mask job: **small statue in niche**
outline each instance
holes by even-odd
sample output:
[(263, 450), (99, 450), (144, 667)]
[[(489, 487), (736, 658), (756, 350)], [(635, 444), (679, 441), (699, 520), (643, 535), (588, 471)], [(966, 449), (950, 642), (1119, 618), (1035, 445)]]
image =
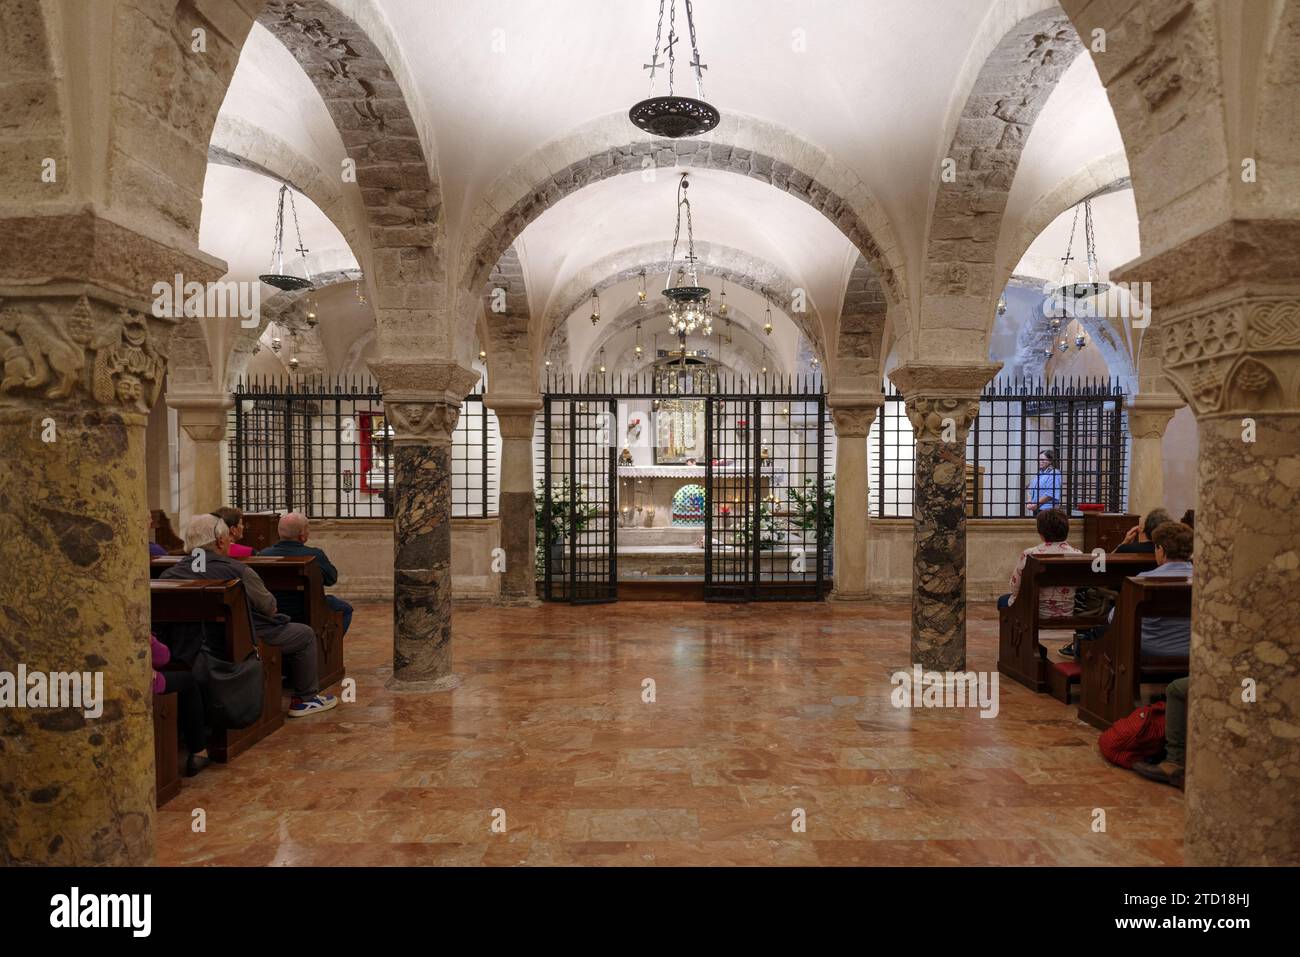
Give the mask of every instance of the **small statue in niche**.
[(618, 461), (618, 466), (632, 466), (635, 464), (629, 447), (624, 447), (619, 456)]

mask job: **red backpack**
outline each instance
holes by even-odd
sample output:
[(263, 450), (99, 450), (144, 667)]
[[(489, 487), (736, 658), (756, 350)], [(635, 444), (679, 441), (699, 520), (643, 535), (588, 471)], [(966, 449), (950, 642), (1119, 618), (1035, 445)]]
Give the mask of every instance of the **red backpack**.
[(1161, 701), (1138, 709), (1116, 722), (1099, 737), (1099, 748), (1103, 756), (1112, 763), (1130, 770), (1137, 761), (1157, 757), (1164, 748), (1165, 726), (1165, 702)]

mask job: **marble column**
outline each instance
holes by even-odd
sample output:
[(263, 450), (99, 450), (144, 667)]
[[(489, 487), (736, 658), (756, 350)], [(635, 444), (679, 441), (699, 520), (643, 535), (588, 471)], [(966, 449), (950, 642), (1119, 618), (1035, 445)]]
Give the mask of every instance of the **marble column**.
[(195, 395), (167, 393), (166, 405), (177, 410), (181, 434), (179, 489), (180, 533), (186, 521), (193, 515), (208, 513), (231, 503), (224, 498), (222, 478), (223, 471), (222, 442), (226, 436), (228, 416), (234, 401), (230, 395)]
[(914, 541), (911, 659), (928, 670), (947, 671), (964, 670), (966, 658), (966, 439), (978, 413), (981, 390), (1001, 366), (997, 363), (947, 364), (910, 362), (894, 370), (890, 377), (905, 398), (905, 407), (915, 435), (913, 515)]
[(878, 396), (831, 396), (828, 401), (833, 413), (836, 443), (833, 589), (830, 598), (840, 601), (860, 601), (868, 598), (868, 568), (867, 537), (869, 476), (868, 471), (867, 436), (884, 397)]
[(460, 681), (452, 672), (451, 484), (451, 445), (461, 403), (478, 378), (478, 374), (449, 361), (375, 360), (369, 363), (383, 390), (386, 419), (394, 431), (393, 448), (395, 481), (393, 503), (394, 533), (394, 647), (392, 688), (413, 691), (434, 691), (454, 688)]
[(535, 549), (535, 495), (533, 485), (533, 444), (536, 415), (543, 403), (539, 395), (489, 395), (484, 401), (496, 414), (502, 445), (499, 479), (500, 546), (505, 550), (506, 566), (501, 582), (500, 599), (504, 604), (537, 605), (535, 577), (536, 560)]
[(1128, 409), (1129, 430), (1132, 439), (1129, 464), (1129, 510), (1143, 516), (1152, 509), (1165, 506), (1163, 473), (1164, 467), (1162, 446), (1165, 430), (1174, 413), (1185, 404), (1177, 395), (1138, 395), (1133, 398)]
[[(1284, 249), (1292, 254), (1300, 237), (1300, 226), (1290, 224), (1285, 243), (1273, 245), (1253, 233), (1251, 243), (1227, 242), (1222, 255), (1187, 256), (1186, 262), (1202, 261), (1209, 281), (1190, 269), (1176, 289), (1199, 279), (1213, 291), (1194, 302), (1164, 310), (1165, 370), (1197, 414), (1199, 434), (1198, 491), (1195, 534), (1187, 796), (1186, 863), (1199, 866), (1300, 865), (1300, 675), (1300, 404), (1300, 280), (1292, 271), (1290, 283), (1217, 285), (1212, 263), (1249, 249), (1278, 249), (1274, 269), (1285, 268)], [(1257, 231), (1266, 234), (1287, 228), (1278, 224)]]
[(152, 862), (155, 815), (147, 555), (147, 517), (144, 444), (146, 419), (164, 380), (167, 325), (137, 310), (135, 300), (88, 282), (47, 289), (0, 280), (0, 348), (4, 369), (0, 384), (0, 569), (0, 672), (33, 674), (78, 673), (89, 677), (83, 688), (103, 695), (94, 703), (45, 700), (0, 709), (0, 864), (137, 865)]

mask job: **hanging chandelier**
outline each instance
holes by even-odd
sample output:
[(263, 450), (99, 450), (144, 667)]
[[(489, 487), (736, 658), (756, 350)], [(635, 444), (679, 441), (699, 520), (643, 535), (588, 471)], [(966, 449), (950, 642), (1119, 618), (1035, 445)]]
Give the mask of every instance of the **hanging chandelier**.
[[(311, 288), (312, 283), (306, 257), (308, 251), (303, 244), (300, 228), (292, 193), (287, 185), (281, 185), (279, 192), (273, 249), (271, 257), (271, 268), (275, 271), (259, 276), (261, 281), (276, 288), (287, 291)], [(298, 276), (286, 273), (284, 266), (284, 208), (286, 193), (289, 197), (290, 209), (298, 241), (297, 251), (302, 259), (304, 276)]]
[[(685, 336), (700, 331), (706, 336), (712, 334), (712, 318), (710, 306), (711, 290), (699, 285), (693, 241), (693, 227), (690, 203), (687, 193), (689, 186), (688, 174), (682, 173), (677, 192), (676, 224), (667, 283), (663, 295), (669, 300), (668, 311), (670, 329), (684, 341)], [(676, 262), (676, 253), (680, 240), (683, 208), (685, 212), (687, 235), (686, 255), (681, 263)]]
[[(642, 65), (650, 72), (649, 98), (636, 103), (629, 111), (629, 118), (637, 127), (653, 135), (672, 139), (700, 135), (713, 129), (720, 123), (720, 113), (704, 99), (702, 73), (707, 67), (701, 60), (698, 48), (691, 0), (684, 0), (692, 59), (689, 65), (695, 76), (697, 98), (674, 96), (675, 48), (680, 39), (675, 26), (676, 0), (660, 0), (655, 43), (650, 63)], [(655, 77), (665, 63), (659, 60), (661, 52), (667, 55), (668, 89), (666, 96), (655, 96)], [(661, 42), (665, 3), (669, 4), (669, 33), (666, 43)]]
[[(1076, 205), (1066, 252), (1061, 259), (1063, 264), (1061, 281), (1056, 293), (1058, 298), (1072, 307), (1074, 303), (1094, 297), (1106, 291), (1110, 284), (1101, 281), (1096, 251), (1095, 235), (1090, 200), (1086, 198), (1082, 203)], [(1083, 207), (1087, 277), (1086, 282), (1071, 282), (1070, 263), (1074, 259), (1072, 251), (1074, 238), (1078, 226), (1080, 207)], [(1069, 314), (1074, 314), (1071, 308)]]

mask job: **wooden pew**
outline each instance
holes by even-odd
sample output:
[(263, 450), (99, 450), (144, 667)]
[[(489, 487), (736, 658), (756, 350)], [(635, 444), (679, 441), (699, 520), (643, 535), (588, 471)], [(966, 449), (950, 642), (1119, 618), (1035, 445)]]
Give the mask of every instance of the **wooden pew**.
[(1147, 555), (1106, 555), (1105, 571), (1093, 571), (1094, 560), (1090, 554), (1068, 555), (1053, 554), (1028, 556), (1014, 604), (1000, 611), (998, 671), (1039, 693), (1047, 690), (1049, 685), (1049, 666), (1046, 649), (1037, 641), (1041, 629), (1071, 631), (1107, 624), (1104, 616), (1066, 616), (1045, 619), (1039, 615), (1039, 591), (1043, 588), (1100, 586), (1118, 591), (1125, 578), (1155, 567), (1155, 557)]
[[(344, 677), (342, 614), (331, 610), (325, 601), (325, 593), (319, 564), (314, 556), (254, 556), (241, 560), (256, 572), (271, 593), (300, 592), (303, 596), (304, 616), (300, 619), (315, 631), (318, 648), (318, 669), (320, 688), (324, 690), (342, 681)], [(156, 579), (181, 557), (166, 556), (151, 560), (151, 577)]]
[(1129, 578), (1123, 582), (1113, 621), (1100, 639), (1081, 642), (1082, 687), (1078, 713), (1079, 718), (1103, 730), (1137, 707), (1142, 681), (1166, 683), (1189, 673), (1188, 657), (1160, 658), (1142, 656), (1140, 650), (1141, 621), (1148, 616), (1191, 617), (1192, 583), (1187, 579)]
[[(178, 580), (153, 580), (151, 584), (151, 620), (156, 625), (196, 622), (216, 623), (224, 630), (226, 655), (231, 661), (242, 662), (253, 649), (254, 641), (242, 583), (235, 581)], [(279, 648), (259, 644), (264, 676), (264, 711), (256, 723), (245, 729), (215, 729), (208, 751), (214, 760), (227, 762), (282, 726), (285, 719), (281, 699), (282, 654)]]
[(258, 551), (271, 546), (279, 540), (278, 529), (278, 523), (281, 513), (275, 512), (267, 513), (244, 513), (243, 518), (244, 535), (241, 543)]
[(177, 724), (178, 708), (178, 694), (174, 692), (153, 695), (153, 718), (156, 778), (156, 807), (161, 807), (180, 792), (181, 786), (179, 767), (179, 748)]

